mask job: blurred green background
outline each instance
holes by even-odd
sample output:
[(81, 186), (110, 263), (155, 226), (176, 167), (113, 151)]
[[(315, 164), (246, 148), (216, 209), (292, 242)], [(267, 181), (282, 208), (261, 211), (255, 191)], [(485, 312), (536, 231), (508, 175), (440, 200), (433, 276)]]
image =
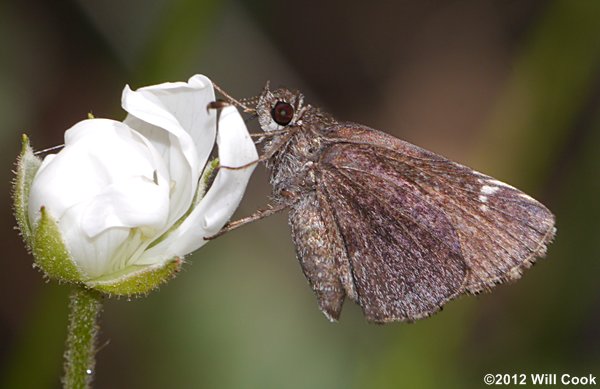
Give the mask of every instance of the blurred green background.
[[(107, 301), (103, 314), (95, 388), (479, 388), (485, 373), (541, 373), (600, 374), (600, 31), (600, 1), (560, 1), (507, 0), (359, 2), (345, 1), (239, 1), (153, 0), (57, 1), (0, 2), (0, 122), (2, 177), (2, 234), (4, 251), (0, 282), (0, 388), (59, 388), (66, 325), (67, 287), (45, 282), (18, 239), (9, 205), (9, 184), (21, 132), (27, 132), (37, 150), (62, 143), (62, 132), (92, 111), (96, 117), (121, 118), (120, 93), (126, 82), (134, 88), (158, 82), (184, 80), (196, 72), (206, 74), (236, 97), (256, 96), (266, 81), (303, 90), (312, 104), (322, 106), (338, 117), (376, 127), (515, 185), (544, 202), (557, 215), (558, 235), (548, 254), (517, 283), (498, 287), (492, 294), (462, 298), (447, 305), (442, 313), (414, 324), (369, 325), (354, 304), (346, 304), (340, 323), (330, 324), (321, 313), (295, 259), (285, 215), (276, 216), (228, 234), (196, 252), (177, 279), (144, 299)], [(266, 202), (269, 188), (263, 166), (254, 177), (237, 216), (245, 216)]]

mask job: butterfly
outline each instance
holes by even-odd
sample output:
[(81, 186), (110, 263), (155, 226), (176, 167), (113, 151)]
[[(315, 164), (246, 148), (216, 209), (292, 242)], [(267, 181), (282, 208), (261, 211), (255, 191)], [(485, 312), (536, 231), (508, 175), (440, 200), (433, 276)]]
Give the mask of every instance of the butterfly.
[[(514, 187), (385, 133), (356, 123), (339, 121), (318, 108), (305, 103), (302, 93), (283, 88), (271, 90), (268, 82), (261, 95), (242, 104), (224, 93), (228, 100), (255, 114), (263, 131), (258, 142), (264, 143), (262, 158), (270, 172), (272, 195), (270, 205), (249, 217), (227, 224), (222, 233), (283, 210), (289, 210), (289, 222), (298, 260), (324, 314), (333, 322), (339, 319), (344, 301), (347, 297), (359, 305), (368, 321), (379, 323), (417, 320), (434, 314), (447, 302), (462, 294), (477, 294), (505, 282), (515, 280), (540, 257), (544, 255), (556, 232), (554, 215), (542, 204)], [(247, 102), (253, 102), (255, 107), (248, 108)]]

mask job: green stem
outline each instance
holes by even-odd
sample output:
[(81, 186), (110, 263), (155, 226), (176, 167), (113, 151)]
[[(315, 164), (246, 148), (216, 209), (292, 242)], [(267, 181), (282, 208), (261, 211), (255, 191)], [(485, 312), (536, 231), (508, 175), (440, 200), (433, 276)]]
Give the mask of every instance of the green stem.
[(66, 350), (64, 355), (65, 361), (65, 375), (63, 379), (63, 388), (68, 389), (81, 389), (90, 388), (95, 365), (96, 341), (98, 330), (97, 320), (101, 309), (101, 294), (95, 291), (90, 290), (80, 286), (75, 286), (71, 294), (70, 303), (69, 325), (66, 346)]

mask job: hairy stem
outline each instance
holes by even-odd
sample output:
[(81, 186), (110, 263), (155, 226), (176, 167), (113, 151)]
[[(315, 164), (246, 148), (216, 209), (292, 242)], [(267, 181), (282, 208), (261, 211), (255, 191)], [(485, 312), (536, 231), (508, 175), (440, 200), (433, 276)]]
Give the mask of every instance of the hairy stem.
[(90, 388), (95, 366), (96, 340), (98, 329), (97, 321), (101, 308), (101, 294), (95, 291), (90, 290), (80, 286), (75, 286), (71, 293), (69, 323), (65, 355), (65, 374), (63, 380), (63, 387), (66, 389), (81, 389)]

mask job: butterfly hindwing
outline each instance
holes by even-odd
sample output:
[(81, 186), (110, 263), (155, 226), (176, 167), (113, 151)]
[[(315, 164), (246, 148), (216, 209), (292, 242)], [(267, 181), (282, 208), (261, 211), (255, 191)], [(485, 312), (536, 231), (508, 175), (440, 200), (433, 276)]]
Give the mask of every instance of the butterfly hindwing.
[[(381, 180), (374, 180), (366, 174), (353, 174), (351, 180), (339, 170), (325, 169), (319, 188), (332, 205), (337, 225), (343, 237), (357, 292), (357, 301), (370, 321), (385, 322), (395, 320), (415, 320), (429, 315), (461, 291), (466, 272), (458, 244), (458, 237), (444, 216), (416, 196), (414, 192), (402, 185), (391, 185)], [(371, 190), (373, 184), (377, 187), (377, 191)]]
[(375, 321), (414, 320), (434, 312), (448, 300), (464, 292), (478, 292), (510, 279), (519, 278), (521, 271), (543, 255), (554, 234), (554, 217), (543, 205), (515, 188), (430, 152), (381, 132), (355, 124), (343, 124), (324, 130), (320, 135), (331, 143), (323, 151), (319, 162), (321, 173), (317, 188), (323, 202), (329, 202), (335, 218), (335, 226), (341, 234), (356, 288), (358, 302), (369, 319)]
[(352, 279), (346, 252), (339, 233), (333, 220), (333, 216), (329, 207), (321, 207), (316, 193), (313, 192), (299, 200), (297, 204), (291, 208), (289, 216), (289, 223), (291, 227), (298, 259), (303, 271), (317, 298), (320, 309), (331, 321), (339, 318), (346, 293), (345, 288), (352, 297)]

